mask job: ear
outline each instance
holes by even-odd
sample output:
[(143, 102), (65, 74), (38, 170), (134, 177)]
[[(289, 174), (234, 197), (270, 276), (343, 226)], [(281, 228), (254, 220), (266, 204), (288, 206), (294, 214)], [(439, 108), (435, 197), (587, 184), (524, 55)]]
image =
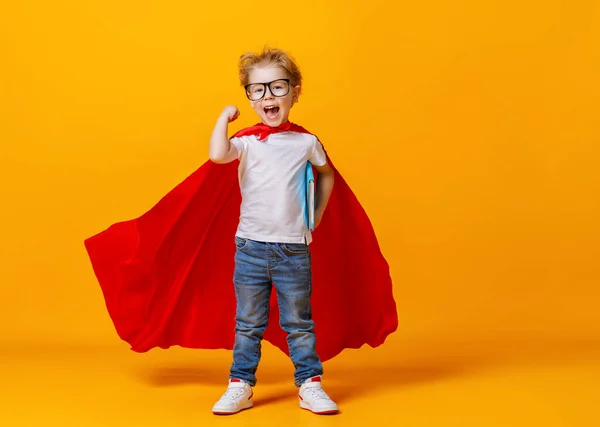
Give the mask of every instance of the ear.
[(292, 99), (294, 103), (298, 102), (300, 94), (301, 94), (301, 86), (297, 85), (299, 86), (295, 86), (292, 91)]

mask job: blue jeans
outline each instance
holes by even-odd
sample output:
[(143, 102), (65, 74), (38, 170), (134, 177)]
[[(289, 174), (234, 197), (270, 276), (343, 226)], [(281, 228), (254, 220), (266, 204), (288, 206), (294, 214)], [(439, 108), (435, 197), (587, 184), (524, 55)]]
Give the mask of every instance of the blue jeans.
[(261, 242), (235, 237), (236, 247), (234, 281), (236, 300), (236, 315), (235, 342), (233, 350), (233, 361), (230, 372), (230, 378), (239, 378), (252, 386), (256, 384), (256, 372), (261, 356), (261, 343), (268, 321), (269, 307), (272, 285), (275, 286), (280, 314), (280, 326), (287, 334), (287, 341), (291, 359), (295, 368), (295, 385), (300, 386), (306, 379), (323, 373), (323, 368), (316, 351), (316, 341), (310, 301), (312, 285), (311, 256), (308, 245), (302, 244), (274, 243)]

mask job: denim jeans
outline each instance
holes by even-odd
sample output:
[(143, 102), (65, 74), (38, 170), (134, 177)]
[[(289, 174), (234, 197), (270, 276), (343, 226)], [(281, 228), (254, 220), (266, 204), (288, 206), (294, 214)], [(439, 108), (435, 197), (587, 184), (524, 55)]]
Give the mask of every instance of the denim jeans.
[(272, 243), (261, 242), (235, 237), (236, 247), (234, 281), (236, 300), (236, 317), (235, 340), (233, 351), (233, 361), (230, 372), (230, 378), (239, 378), (253, 386), (257, 383), (255, 374), (261, 357), (261, 343), (268, 321), (270, 299), (272, 286), (275, 286), (280, 314), (280, 326), (287, 334), (287, 341), (291, 359), (295, 368), (294, 377), (296, 386), (300, 386), (306, 379), (323, 373), (323, 368), (316, 351), (316, 341), (310, 301), (312, 285), (311, 258), (309, 246), (304, 244)]

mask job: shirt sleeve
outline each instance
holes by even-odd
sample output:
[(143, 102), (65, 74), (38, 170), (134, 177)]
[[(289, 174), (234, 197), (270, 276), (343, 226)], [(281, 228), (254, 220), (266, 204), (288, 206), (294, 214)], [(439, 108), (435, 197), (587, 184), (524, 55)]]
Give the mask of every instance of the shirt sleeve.
[(316, 166), (323, 166), (328, 162), (322, 144), (315, 136), (314, 143), (309, 161)]
[(234, 138), (230, 138), (230, 143), (235, 146), (238, 152), (238, 157), (236, 158), (240, 159), (246, 151), (247, 142), (246, 142), (245, 138), (241, 137), (232, 137)]

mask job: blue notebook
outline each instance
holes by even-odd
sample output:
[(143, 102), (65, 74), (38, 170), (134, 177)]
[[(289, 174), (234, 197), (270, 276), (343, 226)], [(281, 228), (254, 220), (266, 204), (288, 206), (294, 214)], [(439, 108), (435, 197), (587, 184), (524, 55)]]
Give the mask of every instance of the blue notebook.
[(306, 226), (310, 231), (314, 231), (315, 211), (315, 193), (316, 191), (314, 175), (312, 165), (309, 161), (307, 163), (305, 174), (305, 185), (306, 205), (305, 214)]

